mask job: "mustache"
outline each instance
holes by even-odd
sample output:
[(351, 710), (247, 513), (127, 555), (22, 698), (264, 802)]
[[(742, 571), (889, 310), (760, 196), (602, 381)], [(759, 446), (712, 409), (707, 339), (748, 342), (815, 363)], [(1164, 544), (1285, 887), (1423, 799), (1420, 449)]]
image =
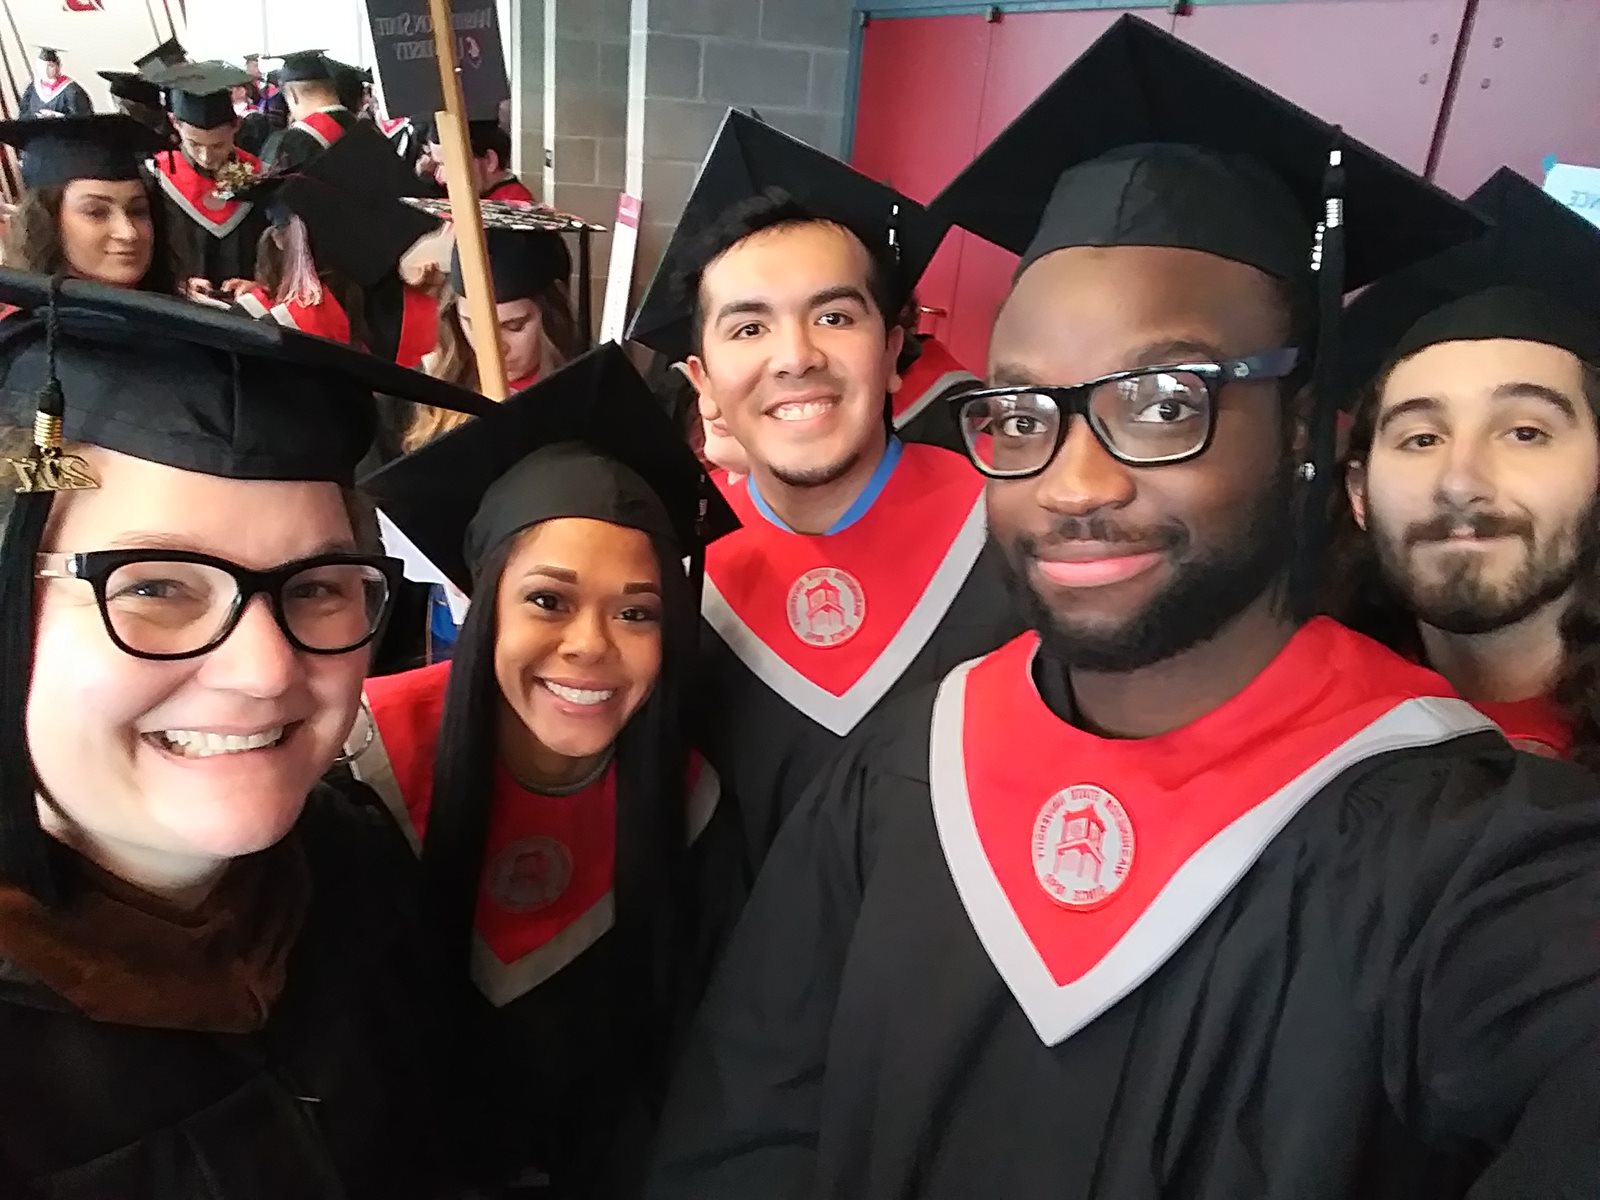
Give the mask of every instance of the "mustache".
[(1187, 527), (1175, 522), (1141, 528), (1116, 524), (1101, 516), (1076, 518), (1062, 518), (1053, 522), (1049, 530), (1042, 534), (1023, 534), (1017, 538), (1016, 547), (1025, 556), (1034, 558), (1040, 550), (1082, 542), (1091, 542), (1112, 545), (1131, 545), (1154, 551), (1170, 552), (1182, 550), (1189, 544), (1190, 536)]
[(1405, 541), (1409, 545), (1446, 541), (1461, 530), (1469, 530), (1472, 536), (1483, 538), (1492, 537), (1515, 537), (1530, 541), (1533, 534), (1531, 521), (1523, 518), (1489, 512), (1447, 507), (1426, 521), (1413, 524), (1406, 530)]

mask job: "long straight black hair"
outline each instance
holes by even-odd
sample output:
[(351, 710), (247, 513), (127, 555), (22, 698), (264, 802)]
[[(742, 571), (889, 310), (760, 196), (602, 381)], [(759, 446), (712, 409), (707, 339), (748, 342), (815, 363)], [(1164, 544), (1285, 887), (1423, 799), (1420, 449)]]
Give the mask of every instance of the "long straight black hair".
[[(643, 1037), (642, 1049), (664, 1045), (680, 993), (677, 977), (686, 939), (686, 789), (689, 745), (684, 712), (698, 635), (698, 617), (680, 553), (667, 543), (651, 539), (662, 581), (662, 667), (652, 692), (622, 730), (615, 747), (617, 827), (613, 883), (616, 917), (611, 936), (621, 939), (627, 959), (637, 965), (636, 1020), (624, 1036)], [(494, 789), (500, 692), (494, 669), (499, 583), (516, 537), (510, 537), (489, 555), (474, 579), (474, 597), (458, 639), (449, 681), (434, 773), (431, 811), (423, 843), (423, 864), (437, 931), (448, 963), (470, 971), (470, 950)]]

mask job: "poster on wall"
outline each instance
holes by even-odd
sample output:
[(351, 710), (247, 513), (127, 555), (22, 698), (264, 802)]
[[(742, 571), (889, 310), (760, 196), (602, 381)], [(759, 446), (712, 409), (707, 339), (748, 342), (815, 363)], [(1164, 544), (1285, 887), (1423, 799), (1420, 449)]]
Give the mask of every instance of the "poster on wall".
[(1547, 161), (1544, 188), (1546, 193), (1600, 228), (1600, 167)]
[(600, 331), (600, 341), (623, 341), (628, 314), (641, 211), (641, 199), (623, 192), (619, 197)]
[[(379, 88), (386, 112), (391, 116), (415, 116), (440, 110), (442, 103), (433, 26), (428, 0), (366, 0)], [(469, 120), (494, 120), (510, 94), (496, 0), (451, 0), (458, 66)]]

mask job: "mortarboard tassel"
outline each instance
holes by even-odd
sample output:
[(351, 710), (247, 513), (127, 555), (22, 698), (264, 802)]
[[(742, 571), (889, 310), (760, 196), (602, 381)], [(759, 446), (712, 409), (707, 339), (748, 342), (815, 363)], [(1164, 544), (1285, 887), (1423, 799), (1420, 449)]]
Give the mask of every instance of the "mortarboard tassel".
[(37, 814), (38, 784), (27, 745), (26, 712), (33, 666), (36, 559), (56, 491), (97, 486), (82, 460), (59, 453), (64, 399), (55, 368), (58, 327), (57, 303), (61, 278), (53, 279), (46, 321), (47, 379), (38, 396), (34, 445), (27, 458), (6, 461), (16, 479), (17, 499), (0, 545), (0, 876), (50, 907), (59, 902), (58, 886), (50, 866), (49, 839), (40, 826)]
[(1336, 483), (1337, 417), (1339, 406), (1339, 337), (1345, 278), (1345, 172), (1343, 164), (1342, 131), (1336, 127), (1324, 179), (1324, 219), (1319, 225), (1312, 266), (1317, 278), (1317, 336), (1311, 383), (1312, 406), (1308, 431), (1307, 464), (1311, 471), (1303, 486), (1291, 583), (1291, 603), (1295, 615), (1303, 620), (1314, 614), (1319, 604), (1321, 580), (1331, 536), (1330, 504)]

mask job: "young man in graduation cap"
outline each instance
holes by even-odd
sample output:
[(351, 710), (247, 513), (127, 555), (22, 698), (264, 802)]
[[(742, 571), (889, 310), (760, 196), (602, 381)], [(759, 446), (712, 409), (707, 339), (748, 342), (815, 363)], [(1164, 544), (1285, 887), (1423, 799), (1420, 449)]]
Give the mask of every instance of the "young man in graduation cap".
[(19, 114), (20, 118), (55, 118), (91, 115), (94, 111), (92, 102), (86, 90), (64, 73), (61, 62), (61, 50), (42, 46), (37, 49), (35, 76), (23, 93)]
[[(1473, 215), (1437, 190), (1353, 140), (1326, 171), (1337, 131), (1145, 21), (1123, 16), (936, 200), (959, 222), (1023, 255), (993, 336), (988, 389), (961, 402), (972, 459), (989, 479), (989, 522), (1038, 631), (958, 670), (863, 734), (784, 828), (708, 996), (665, 1119), (652, 1198), (833, 1197), (1397, 1200), (1594, 1194), (1599, 1187), (1600, 811), (1594, 781), (1567, 765), (1518, 753), (1440, 678), (1324, 618), (1302, 624), (1287, 609), (1295, 499), (1326, 500), (1295, 467), (1294, 374), (1332, 348), (1296, 310), (1336, 317), (1340, 292), (1474, 232)], [(1331, 458), (1332, 412), (1317, 412), (1313, 463)], [(1307, 266), (1323, 215), (1316, 282)]]
[(165, 86), (172, 125), (178, 135), (179, 149), (155, 156), (156, 181), (161, 190), (185, 292), (230, 300), (253, 287), (257, 243), (268, 224), (265, 213), (248, 201), (234, 197), (233, 191), (264, 170), (261, 160), (234, 145), (239, 122), (233, 107), (232, 88), (249, 79), (244, 70), (218, 62), (187, 64), (154, 76)]
[(660, 268), (633, 322), (631, 337), (686, 365), (691, 382), (747, 453), (749, 475), (727, 493), (744, 526), (708, 554), (704, 612), (709, 628), (700, 719), (704, 750), (740, 803), (752, 868), (759, 866), (782, 821), (829, 753), (886, 697), (938, 678), (953, 665), (1000, 644), (1017, 631), (995, 556), (986, 552), (981, 482), (954, 452), (904, 444), (889, 431), (888, 407), (903, 335), (897, 320), (911, 289), (948, 227), (910, 199), (749, 116), (729, 111)]
[[(497, 120), (470, 120), (468, 124), (473, 173), (480, 199), (496, 201), (536, 202), (535, 196), (517, 177), (511, 168), (512, 150), (509, 135)], [(418, 175), (431, 179), (441, 196), (446, 186), (445, 158), (436, 122), (429, 122), (422, 144), (422, 152), (413, 166)]]
[(1509, 169), (1502, 169), (1469, 198), (1495, 224), (1485, 236), (1374, 285), (1353, 302), (1345, 320), (1348, 340), (1361, 351), (1347, 367), (1364, 388), (1353, 428), (1347, 479), (1355, 569), (1341, 574), (1351, 595), (1343, 613), (1354, 624), (1439, 671), (1522, 747), (1572, 758), (1600, 769), (1600, 683), (1594, 651), (1600, 623), (1600, 289), (1600, 231)]
[(130, 117), (156, 132), (164, 135), (170, 132), (170, 124), (160, 88), (139, 72), (119, 71), (98, 71), (99, 75), (108, 85), (117, 113)]
[(356, 115), (342, 102), (335, 66), (320, 49), (286, 54), (279, 75), (281, 94), (287, 105), (289, 125), (268, 141), (261, 156), (275, 171), (303, 167), (349, 132), (357, 123)]

